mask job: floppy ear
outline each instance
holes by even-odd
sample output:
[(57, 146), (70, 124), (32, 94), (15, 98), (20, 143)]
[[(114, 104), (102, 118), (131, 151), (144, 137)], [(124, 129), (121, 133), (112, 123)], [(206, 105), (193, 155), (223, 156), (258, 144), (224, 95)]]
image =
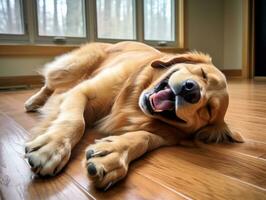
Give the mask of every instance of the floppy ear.
[(205, 142), (208, 143), (215, 142), (213, 143), (226, 142), (234, 142), (243, 143), (244, 141), (244, 140), (240, 134), (236, 132), (232, 132), (229, 128), (226, 123), (221, 123), (223, 124), (213, 125), (209, 125), (199, 130), (195, 135), (195, 139), (197, 139)]
[(157, 60), (151, 63), (151, 66), (154, 68), (165, 68), (173, 65), (179, 63), (211, 63), (211, 58), (209, 55), (201, 53), (202, 52), (192, 51), (194, 52), (190, 52), (183, 54), (178, 55), (171, 59), (167, 61)]

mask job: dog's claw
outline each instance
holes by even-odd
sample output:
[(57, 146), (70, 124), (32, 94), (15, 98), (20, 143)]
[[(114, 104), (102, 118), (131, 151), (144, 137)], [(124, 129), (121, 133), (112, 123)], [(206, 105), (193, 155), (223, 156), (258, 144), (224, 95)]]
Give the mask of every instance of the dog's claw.
[(25, 153), (26, 155), (29, 151), (29, 147), (25, 147)]
[(95, 143), (101, 142), (101, 139), (95, 139), (94, 142)]
[(86, 153), (86, 159), (88, 160), (93, 157), (94, 151), (95, 150), (88, 150)]
[(56, 175), (58, 172), (60, 168), (56, 167), (53, 172), (52, 175)]
[(95, 152), (90, 156), (95, 157), (100, 157), (104, 156), (108, 154), (108, 151), (97, 151), (99, 152)]
[(104, 192), (106, 192), (113, 184), (112, 180), (111, 182), (109, 182), (107, 186), (104, 188)]
[(28, 160), (29, 165), (33, 168), (35, 168), (34, 163), (30, 157)]
[(93, 150), (88, 150), (86, 153), (86, 159), (88, 160), (93, 157), (101, 157), (106, 155), (110, 152), (106, 151), (96, 151), (96, 152)]

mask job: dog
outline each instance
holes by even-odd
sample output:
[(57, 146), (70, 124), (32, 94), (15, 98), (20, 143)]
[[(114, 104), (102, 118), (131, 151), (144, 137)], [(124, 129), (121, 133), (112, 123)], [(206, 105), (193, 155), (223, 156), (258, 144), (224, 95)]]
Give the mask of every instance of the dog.
[(169, 54), (163, 53), (150, 46), (136, 42), (121, 42), (116, 44), (98, 43), (85, 44), (78, 49), (59, 57), (44, 66), (43, 73), (45, 84), (38, 92), (26, 101), (25, 108), (27, 112), (39, 110), (44, 114), (42, 120), (31, 132), (35, 136), (25, 144), (25, 156), (33, 171), (37, 174), (43, 176), (54, 176), (66, 165), (71, 155), (71, 151), (81, 139), (85, 129), (85, 125), (95, 125), (101, 133), (106, 136), (87, 147), (85, 154), (85, 164), (88, 176), (97, 188), (108, 188), (112, 185), (126, 176), (130, 162), (150, 151), (163, 146), (176, 145), (185, 140), (196, 139), (208, 142), (243, 142), (241, 135), (230, 130), (224, 120), (229, 101), (226, 78), (212, 63), (210, 56), (196, 51), (182, 54)]

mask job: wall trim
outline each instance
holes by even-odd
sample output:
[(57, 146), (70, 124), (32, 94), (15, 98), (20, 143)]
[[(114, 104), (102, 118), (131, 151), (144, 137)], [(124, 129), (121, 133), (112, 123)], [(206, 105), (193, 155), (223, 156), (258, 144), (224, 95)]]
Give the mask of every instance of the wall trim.
[(23, 44), (25, 45), (19, 44), (9, 44), (3, 45), (5, 44), (0, 44), (0, 56), (56, 56), (62, 54), (63, 54), (72, 50), (79, 47), (78, 45), (66, 45), (62, 46), (56, 45), (29, 45)]
[(30, 75), (28, 76), (14, 76), (4, 77), (0, 77), (0, 87), (20, 86), (24, 85), (25, 86), (38, 85), (42, 85), (44, 81), (44, 78), (40, 75)]
[(242, 77), (242, 70), (240, 69), (221, 69), (222, 73), (227, 77)]
[[(57, 56), (63, 54), (80, 47), (80, 45), (60, 45), (62, 46), (56, 45), (36, 45), (16, 44), (0, 44), (0, 56)], [(155, 46), (153, 47), (163, 52), (170, 53), (183, 53), (189, 50), (187, 48), (167, 47), (159, 47)]]
[(252, 54), (251, 49), (252, 45), (250, 45), (250, 41), (252, 36), (252, 30), (249, 30), (252, 28), (251, 24), (252, 20), (250, 18), (251, 14), (250, 1), (252, 0), (243, 0), (242, 3), (242, 38), (243, 36), (242, 43), (242, 64), (243, 68), (242, 73), (242, 77), (248, 79), (252, 78), (252, 70), (251, 66), (252, 62)]
[(261, 81), (265, 82), (266, 80), (266, 76), (255, 76), (252, 78), (256, 81)]

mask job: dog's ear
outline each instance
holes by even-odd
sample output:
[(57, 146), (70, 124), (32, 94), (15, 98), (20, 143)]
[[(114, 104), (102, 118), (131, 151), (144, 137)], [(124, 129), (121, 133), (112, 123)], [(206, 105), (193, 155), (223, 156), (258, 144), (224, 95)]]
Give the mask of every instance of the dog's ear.
[(166, 68), (178, 63), (194, 63), (192, 64), (199, 63), (211, 63), (212, 61), (211, 57), (209, 55), (194, 51), (195, 52), (190, 52), (183, 54), (182, 54), (175, 56), (169, 60), (165, 61), (160, 60), (156, 60), (151, 63), (151, 66), (154, 68)]
[(234, 142), (243, 143), (244, 141), (243, 137), (238, 133), (236, 132), (231, 131), (226, 123), (221, 123), (223, 124), (219, 124), (209, 125), (199, 130), (195, 135), (195, 139), (197, 139), (207, 143), (212, 143), (212, 142), (216, 143), (223, 142)]

